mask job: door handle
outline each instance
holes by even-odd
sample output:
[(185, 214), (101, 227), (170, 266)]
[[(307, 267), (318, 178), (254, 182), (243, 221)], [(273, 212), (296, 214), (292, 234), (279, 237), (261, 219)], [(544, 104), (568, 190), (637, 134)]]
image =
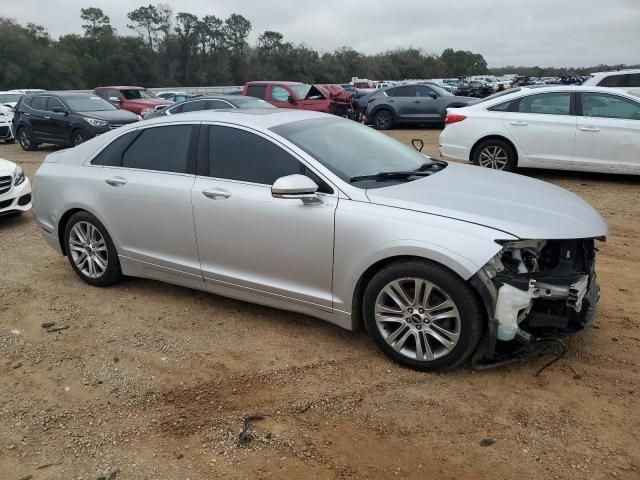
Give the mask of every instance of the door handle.
[(414, 103), (421, 103), (420, 100), (415, 100)]
[(392, 100), (388, 100), (388, 103), (394, 103), (394, 101)]
[(112, 177), (105, 180), (106, 183), (111, 186), (116, 187), (122, 186), (126, 184), (128, 182), (122, 177)]
[(224, 189), (218, 188), (211, 189), (202, 190), (202, 194), (206, 197), (213, 200), (222, 199), (227, 199), (231, 196), (231, 192)]
[(599, 132), (600, 130), (599, 128), (591, 127), (579, 127), (579, 130), (589, 132)]
[(509, 122), (511, 125), (518, 126), (527, 126), (528, 124), (527, 122), (521, 121), (511, 121)]
[(51, 119), (52, 118), (48, 116), (44, 116), (43, 118), (49, 120), (47, 119)]

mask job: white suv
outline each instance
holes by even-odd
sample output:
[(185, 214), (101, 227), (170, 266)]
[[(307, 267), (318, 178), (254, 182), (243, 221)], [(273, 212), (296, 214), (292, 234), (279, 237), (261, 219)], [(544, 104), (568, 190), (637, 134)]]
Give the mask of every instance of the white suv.
[(594, 86), (620, 88), (633, 93), (640, 94), (640, 69), (634, 70), (625, 70), (593, 73), (591, 77), (582, 84), (586, 86)]

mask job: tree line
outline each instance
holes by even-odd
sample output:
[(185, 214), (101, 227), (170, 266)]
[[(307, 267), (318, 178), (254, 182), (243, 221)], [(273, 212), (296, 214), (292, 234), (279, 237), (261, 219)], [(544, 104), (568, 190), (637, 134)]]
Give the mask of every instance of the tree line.
[(258, 35), (256, 44), (250, 45), (248, 39), (252, 26), (248, 19), (236, 13), (224, 19), (211, 14), (200, 17), (187, 12), (173, 12), (167, 4), (150, 4), (128, 12), (127, 32), (123, 34), (112, 26), (108, 15), (101, 8), (91, 7), (80, 9), (83, 34), (66, 34), (57, 39), (51, 38), (45, 27), (31, 23), (23, 26), (10, 19), (0, 17), (0, 88), (89, 89), (98, 85), (121, 84), (152, 86), (188, 86), (239, 85), (254, 79), (291, 80), (314, 83), (344, 83), (354, 76), (377, 79), (441, 78), (490, 73), (486, 62), (481, 54), (447, 48), (439, 55), (416, 48), (403, 48), (367, 56), (347, 46), (323, 54), (304, 44), (294, 44), (285, 40), (281, 33), (268, 30)]

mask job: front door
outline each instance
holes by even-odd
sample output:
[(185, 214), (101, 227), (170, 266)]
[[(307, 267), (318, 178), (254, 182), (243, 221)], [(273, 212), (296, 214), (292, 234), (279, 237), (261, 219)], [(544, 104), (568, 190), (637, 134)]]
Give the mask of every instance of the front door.
[[(210, 125), (206, 136), (208, 153), (199, 169), (204, 174), (197, 177), (193, 191), (192, 200), (200, 258), (205, 281), (260, 294), (278, 297), (326, 310), (332, 308), (332, 288), (334, 216), (338, 201), (337, 194), (288, 151), (260, 133), (234, 127)], [(271, 186), (277, 178), (296, 173), (307, 174), (319, 184), (323, 202), (315, 205), (306, 205), (298, 200), (272, 198)]]
[(580, 94), (582, 115), (578, 117), (574, 161), (574, 168), (581, 170), (640, 174), (640, 103), (627, 98), (612, 94), (596, 92), (586, 92)]
[(62, 109), (68, 112), (69, 109), (58, 99), (54, 97), (49, 97), (47, 107), (47, 116), (51, 117), (47, 123), (47, 128), (50, 138), (64, 142), (69, 141), (71, 137), (71, 123), (68, 114), (57, 112), (52, 112), (55, 107)]
[(440, 122), (443, 120), (438, 108), (438, 93), (429, 87), (424, 85), (415, 85), (415, 96), (413, 100), (412, 117), (417, 121), (422, 121), (431, 123), (436, 122)]
[(514, 111), (507, 112), (503, 118), (503, 123), (522, 154), (518, 161), (520, 166), (539, 166), (543, 168), (552, 168), (567, 169), (571, 167), (576, 134), (576, 117), (572, 108), (571, 92), (555, 92), (530, 95), (521, 98), (515, 106)]

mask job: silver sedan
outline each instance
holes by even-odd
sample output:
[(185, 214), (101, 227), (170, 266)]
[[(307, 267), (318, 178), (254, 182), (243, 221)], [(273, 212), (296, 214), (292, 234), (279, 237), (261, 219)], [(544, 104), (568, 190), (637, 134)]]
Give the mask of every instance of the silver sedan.
[(578, 197), (558, 187), (517, 175), (433, 160), (366, 126), (330, 115), (281, 109), (187, 113), (122, 127), (72, 149), (49, 153), (35, 177), (34, 207), (37, 224), (45, 240), (68, 259), (73, 269), (88, 284), (107, 287), (125, 276), (144, 277), (311, 315), (352, 330), (363, 324), (382, 351), (401, 364), (424, 371), (453, 366), (473, 357), (474, 362), (491, 362), (519, 352), (548, 337), (577, 331), (594, 321), (598, 292), (595, 274), (595, 241), (607, 235), (607, 226), (594, 209)]

